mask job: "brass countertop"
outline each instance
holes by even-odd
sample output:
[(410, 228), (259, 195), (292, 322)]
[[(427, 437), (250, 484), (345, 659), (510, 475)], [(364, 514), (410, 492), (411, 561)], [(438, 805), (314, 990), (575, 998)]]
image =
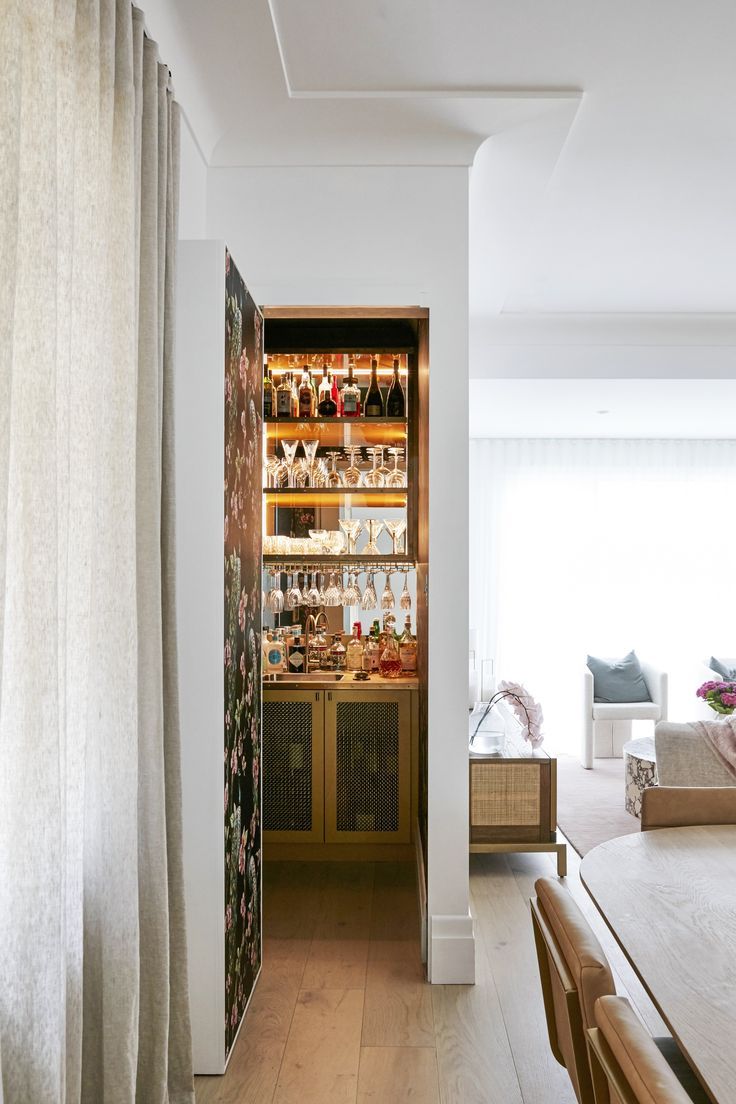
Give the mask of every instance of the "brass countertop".
[(403, 690), (417, 689), (419, 685), (418, 679), (405, 677), (394, 679), (384, 678), (374, 674), (365, 680), (356, 680), (353, 676), (353, 672), (345, 672), (341, 679), (329, 672), (315, 671), (308, 674), (298, 675), (288, 673), (264, 674), (262, 683), (264, 688), (301, 689), (353, 690), (374, 690), (378, 689)]

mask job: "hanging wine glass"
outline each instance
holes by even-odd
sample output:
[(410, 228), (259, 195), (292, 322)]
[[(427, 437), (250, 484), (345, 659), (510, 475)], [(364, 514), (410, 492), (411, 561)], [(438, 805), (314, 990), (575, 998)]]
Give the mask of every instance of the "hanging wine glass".
[(271, 570), (272, 585), (268, 595), (268, 609), (275, 614), (282, 613), (284, 606), (284, 596), (279, 584), (280, 582), (280, 574), (275, 570)]
[(395, 466), (391, 469), (386, 477), (386, 486), (394, 488), (406, 487), (406, 474), (399, 469), (399, 458), (403, 455), (404, 449), (397, 447), (392, 447), (388, 449), (389, 455), (393, 457)]
[(408, 570), (404, 572), (404, 584), (400, 599), (400, 609), (408, 611), (412, 609), (412, 603), (411, 596), (408, 587)]
[(326, 478), (326, 485), (329, 487), (340, 487), (342, 484), (341, 476), (337, 469), (337, 459), (340, 454), (336, 451), (331, 451), (327, 454), (331, 462), (331, 466)]
[(352, 518), (347, 519), (340, 518), (339, 524), (348, 540), (348, 554), (352, 555), (356, 555), (356, 544), (357, 538), (362, 529), (362, 520)]
[(384, 522), (377, 519), (370, 519), (365, 522), (366, 531), (370, 540), (361, 553), (365, 556), (379, 556), (381, 554), (376, 542), (378, 537), (383, 530), (384, 526)]
[(386, 571), (385, 586), (381, 596), (381, 606), (382, 610), (389, 610), (395, 608), (395, 598), (391, 586), (391, 572)]
[(309, 584), (308, 586), (309, 579), (306, 571), (303, 576), (303, 585), (301, 593), (301, 598), (300, 605), (308, 606), (310, 605)]
[(392, 471), (384, 464), (384, 446), (377, 446), (379, 461), (377, 471), (383, 481), (377, 485), (384, 486), (388, 485), (387, 480)]
[(356, 575), (350, 572), (348, 580), (348, 585), (344, 588), (342, 596), (342, 604), (347, 607), (361, 604), (362, 595), (356, 581)]
[(320, 583), (319, 588), (319, 604), (323, 606), (327, 604), (326, 602), (325, 581), (325, 577), (324, 573), (320, 573), (319, 576)]
[(328, 585), (325, 591), (325, 596), (324, 605), (331, 607), (335, 607), (341, 605), (341, 595), (335, 580), (335, 572), (329, 574), (329, 580)]
[(355, 446), (347, 446), (345, 450), (349, 463), (343, 474), (343, 483), (345, 487), (358, 487), (361, 482), (361, 471), (356, 462), (356, 456), (359, 456), (361, 452), (360, 448)]
[(361, 600), (361, 608), (366, 611), (375, 609), (377, 606), (377, 597), (374, 584), (374, 578), (373, 573), (368, 573), (367, 582)]
[(284, 452), (287, 475), (287, 485), (291, 487), (295, 486), (294, 479), (294, 462), (299, 442), (295, 441), (291, 442), (286, 440), (281, 440), (281, 445)]
[(398, 555), (404, 552), (404, 548), (399, 545), (407, 527), (407, 519), (393, 520), (386, 519), (385, 524), (387, 532), (391, 535), (392, 541), (392, 551), (394, 555)]
[(302, 602), (302, 596), (298, 586), (298, 577), (295, 572), (292, 576), (292, 584), (287, 593), (286, 600), (288, 603), (287, 608), (292, 609), (298, 608)]
[(364, 477), (364, 485), (368, 487), (384, 487), (384, 477), (383, 473), (379, 471), (378, 464), (379, 460), (382, 455), (382, 449), (378, 445), (367, 450), (372, 459), (372, 468)]

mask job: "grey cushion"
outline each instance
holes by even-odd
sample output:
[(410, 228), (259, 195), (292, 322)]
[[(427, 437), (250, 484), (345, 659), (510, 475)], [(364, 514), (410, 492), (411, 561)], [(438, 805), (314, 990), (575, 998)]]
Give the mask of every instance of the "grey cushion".
[(736, 667), (729, 666), (715, 657), (711, 657), (708, 663), (708, 667), (723, 678), (729, 680), (736, 680)]
[(594, 701), (605, 703), (651, 702), (651, 696), (642, 672), (638, 658), (633, 650), (621, 659), (611, 659), (587, 656), (587, 665), (594, 677)]

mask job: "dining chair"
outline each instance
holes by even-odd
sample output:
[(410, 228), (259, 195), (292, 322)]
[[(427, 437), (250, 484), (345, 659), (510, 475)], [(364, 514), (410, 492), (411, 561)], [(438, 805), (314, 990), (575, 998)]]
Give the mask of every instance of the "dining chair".
[(556, 1060), (566, 1068), (579, 1104), (594, 1104), (594, 1100), (586, 1037), (586, 1029), (594, 1026), (594, 1006), (599, 997), (615, 993), (613, 977), (602, 947), (570, 893), (555, 878), (539, 878), (535, 884), (536, 897), (531, 899), (531, 912), (550, 1047)]
[(724, 824), (736, 824), (736, 787), (655, 787), (645, 788), (642, 794), (641, 831), (661, 828)]
[(595, 1024), (587, 1033), (595, 1104), (707, 1104), (710, 1099), (693, 1073), (681, 1057), (678, 1069), (674, 1070), (658, 1046), (635, 1015), (628, 1001), (623, 997), (607, 995), (596, 1001), (594, 1012)]

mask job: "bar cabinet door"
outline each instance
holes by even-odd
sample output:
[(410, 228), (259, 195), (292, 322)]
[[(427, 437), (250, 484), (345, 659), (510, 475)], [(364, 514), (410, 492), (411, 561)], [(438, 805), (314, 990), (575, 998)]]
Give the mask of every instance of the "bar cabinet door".
[(286, 690), (266, 687), (263, 698), (263, 807), (262, 811), (264, 842), (279, 843), (322, 843), (324, 839), (324, 693), (316, 690)]
[(327, 691), (325, 697), (325, 840), (329, 843), (409, 843), (411, 838), (411, 693), (405, 690), (358, 690), (347, 692), (342, 689), (338, 692)]

